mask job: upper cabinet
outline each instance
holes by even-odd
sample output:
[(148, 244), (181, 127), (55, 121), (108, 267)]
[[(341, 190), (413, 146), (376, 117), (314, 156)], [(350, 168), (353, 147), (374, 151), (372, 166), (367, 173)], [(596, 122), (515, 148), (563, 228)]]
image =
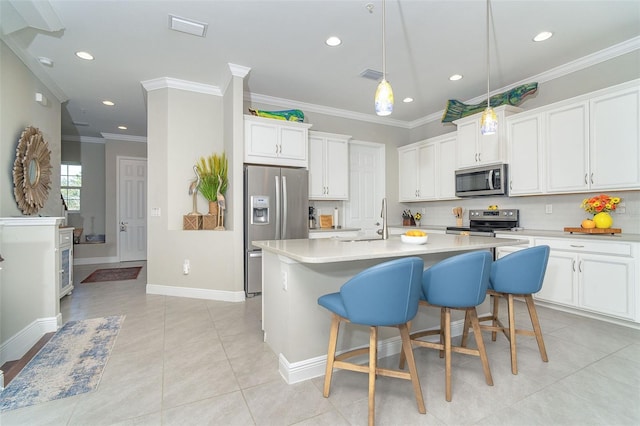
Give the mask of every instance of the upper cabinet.
[(507, 129), (510, 196), (526, 195), (587, 192), (592, 191), (635, 189), (640, 188), (640, 88), (637, 80), (628, 83), (522, 113), (507, 118)]
[(542, 140), (542, 119), (541, 114), (528, 114), (522, 113), (508, 118), (506, 123), (508, 143), (508, 161), (509, 167), (508, 174), (510, 195), (526, 195), (541, 194), (544, 188), (543, 183), (544, 170), (542, 152), (543, 147)]
[(545, 112), (545, 146), (548, 171), (547, 180), (547, 193), (581, 192), (595, 190), (604, 190), (637, 189), (640, 184), (640, 90), (637, 86), (621, 90), (617, 90), (557, 108)]
[(480, 130), (480, 122), (482, 113), (476, 114), (454, 121), (457, 127), (457, 168), (467, 168), (506, 161), (506, 131), (504, 125), (506, 118), (521, 111), (522, 109), (507, 105), (494, 108), (498, 121), (498, 131), (492, 135), (481, 135)]
[(348, 200), (349, 179), (349, 157), (348, 144), (351, 136), (312, 131), (309, 131), (309, 199), (314, 200)]
[(418, 142), (398, 148), (399, 170), (399, 202), (423, 201), (455, 199), (455, 181), (454, 176), (456, 165), (456, 143), (457, 139), (455, 133), (451, 133)]
[(245, 150), (244, 159), (245, 163), (276, 165), (295, 167), (308, 167), (308, 130), (311, 126), (310, 124), (271, 119), (248, 115), (244, 115), (245, 129)]

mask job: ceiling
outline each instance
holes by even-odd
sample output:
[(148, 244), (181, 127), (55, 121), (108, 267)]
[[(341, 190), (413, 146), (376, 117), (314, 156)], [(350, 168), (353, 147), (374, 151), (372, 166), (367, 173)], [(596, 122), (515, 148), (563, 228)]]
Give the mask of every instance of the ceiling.
[[(99, 138), (103, 133), (146, 137), (146, 93), (140, 82), (165, 77), (224, 88), (228, 80), (230, 63), (250, 68), (244, 88), (252, 97), (284, 108), (317, 108), (370, 121), (375, 120), (409, 128), (429, 117), (439, 116), (449, 99), (479, 102), (486, 94), (486, 3), (481, 0), (388, 0), (386, 6), (387, 79), (392, 84), (396, 100), (393, 114), (387, 118), (376, 118), (372, 102), (377, 82), (359, 76), (364, 69), (382, 70), (382, 0), (240, 0), (178, 1), (68, 0), (28, 1), (0, 0), (1, 37), (64, 104), (62, 110), (62, 135)], [(496, 92), (528, 81), (544, 72), (624, 42), (640, 46), (640, 1), (597, 0), (537, 1), (492, 0), (491, 5), (491, 90)], [(168, 29), (169, 14), (209, 24), (204, 38)], [(534, 43), (531, 38), (544, 29), (555, 34), (546, 42)], [(342, 38), (342, 45), (330, 49), (323, 41), (332, 34)], [(94, 61), (82, 61), (73, 54), (80, 49), (94, 54)], [(457, 72), (465, 77), (456, 83), (447, 78)], [(41, 65), (39, 57), (51, 58), (53, 66)], [(411, 104), (401, 102), (407, 95), (415, 99)], [(105, 98), (114, 102), (115, 106), (103, 106)], [(373, 3), (372, 13), (365, 5)]]

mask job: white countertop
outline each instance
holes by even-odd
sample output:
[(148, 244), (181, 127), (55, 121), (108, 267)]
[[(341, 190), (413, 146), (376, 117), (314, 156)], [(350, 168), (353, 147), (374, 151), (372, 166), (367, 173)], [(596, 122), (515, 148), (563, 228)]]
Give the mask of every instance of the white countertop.
[(360, 241), (346, 238), (253, 241), (252, 244), (266, 251), (285, 256), (293, 260), (303, 263), (325, 263), (397, 257), (485, 249), (501, 246), (521, 244), (527, 244), (528, 240), (518, 240), (502, 238), (430, 234), (427, 244), (421, 245), (407, 244), (402, 242), (399, 236), (392, 235), (388, 240)]
[(496, 231), (496, 236), (507, 235), (511, 236), (534, 237), (568, 238), (574, 239), (587, 239), (603, 241), (620, 242), (640, 242), (640, 234), (634, 234), (624, 233), (616, 234), (593, 234), (571, 233), (562, 231), (542, 230), (524, 229), (520, 231)]
[(360, 231), (360, 228), (356, 228), (340, 227), (336, 229), (337, 228), (330, 227), (332, 228), (311, 228), (309, 229), (309, 233), (314, 233), (335, 232), (355, 232)]

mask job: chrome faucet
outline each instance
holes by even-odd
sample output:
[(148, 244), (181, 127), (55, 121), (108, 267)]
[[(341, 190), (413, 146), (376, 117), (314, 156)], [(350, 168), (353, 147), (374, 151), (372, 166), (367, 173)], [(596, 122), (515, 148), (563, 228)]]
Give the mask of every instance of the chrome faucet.
[(382, 208), (381, 212), (382, 224), (382, 229), (378, 230), (377, 233), (382, 236), (382, 240), (387, 240), (389, 237), (388, 227), (387, 220), (387, 202), (386, 198), (382, 198)]

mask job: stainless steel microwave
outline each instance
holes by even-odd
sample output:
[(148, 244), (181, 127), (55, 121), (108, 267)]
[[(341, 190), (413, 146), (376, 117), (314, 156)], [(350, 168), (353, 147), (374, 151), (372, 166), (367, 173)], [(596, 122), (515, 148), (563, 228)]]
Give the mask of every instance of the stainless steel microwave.
[(459, 170), (455, 171), (455, 193), (457, 197), (496, 196), (507, 195), (507, 187), (508, 183), (507, 176), (507, 170), (508, 168), (506, 164), (494, 164), (475, 168)]

